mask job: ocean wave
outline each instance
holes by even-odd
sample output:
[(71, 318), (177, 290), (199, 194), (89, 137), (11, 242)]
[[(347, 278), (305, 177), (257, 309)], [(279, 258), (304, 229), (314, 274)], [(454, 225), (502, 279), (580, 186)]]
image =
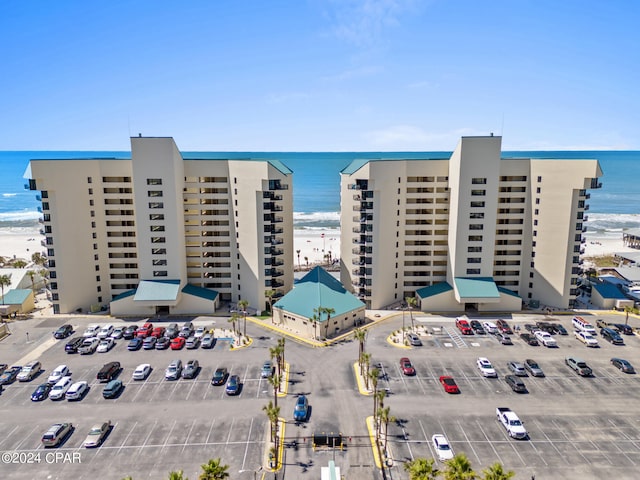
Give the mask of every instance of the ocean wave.
[(16, 193), (3, 193), (2, 196), (6, 198), (14, 197), (18, 194)]
[(0, 222), (6, 222), (37, 221), (43, 215), (39, 212), (34, 210), (21, 210), (23, 211), (18, 211), (0, 212)]
[(316, 228), (320, 229), (327, 228), (338, 228), (340, 223), (340, 212), (293, 212), (294, 228)]
[(630, 229), (640, 228), (640, 214), (615, 214), (593, 213), (588, 213), (588, 220), (586, 223), (588, 231), (593, 232), (615, 234), (620, 234), (622, 231)]

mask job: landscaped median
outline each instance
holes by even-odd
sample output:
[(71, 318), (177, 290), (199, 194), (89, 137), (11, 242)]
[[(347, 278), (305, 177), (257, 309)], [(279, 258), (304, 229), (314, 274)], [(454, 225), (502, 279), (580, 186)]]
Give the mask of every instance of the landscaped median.
[(373, 390), (368, 389), (365, 383), (365, 381), (360, 371), (360, 366), (358, 362), (355, 362), (353, 365), (354, 373), (358, 387), (358, 389), (361, 395), (366, 395), (368, 396), (373, 394)]
[(374, 459), (375, 464), (377, 468), (381, 469), (385, 466), (390, 466), (389, 464), (391, 457), (388, 451), (383, 451), (382, 445), (376, 444), (376, 438), (374, 420), (374, 416), (370, 416), (365, 419), (372, 448)]

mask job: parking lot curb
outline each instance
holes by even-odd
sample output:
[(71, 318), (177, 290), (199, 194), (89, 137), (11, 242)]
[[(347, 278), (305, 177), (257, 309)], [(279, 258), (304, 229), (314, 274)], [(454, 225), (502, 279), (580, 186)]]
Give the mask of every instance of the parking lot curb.
[(250, 347), (251, 346), (253, 342), (253, 338), (251, 337), (245, 337), (248, 338), (248, 342), (239, 346), (234, 346), (233, 343), (230, 347), (230, 351), (234, 351), (239, 350)]
[[(266, 471), (271, 472), (277, 472), (281, 470), (283, 466), (284, 448), (285, 428), (286, 424), (286, 420), (280, 416), (278, 419), (279, 428), (278, 429), (278, 456), (275, 469), (271, 465), (271, 449), (272, 443), (270, 440), (269, 434), (267, 433), (269, 440), (265, 444), (267, 447), (264, 457), (264, 464), (267, 465)], [(270, 427), (267, 430), (268, 433)], [(264, 472), (263, 475), (264, 478)]]
[(353, 364), (354, 373), (356, 380), (359, 392), (361, 395), (368, 396), (372, 395), (372, 391), (365, 388), (362, 376), (360, 375), (358, 361)]
[(408, 350), (412, 349), (412, 347), (405, 345), (401, 344), (398, 342), (394, 342), (392, 339), (393, 335), (389, 335), (386, 339), (387, 343), (394, 347), (403, 349)]
[(285, 397), (288, 395), (289, 375), (290, 370), (290, 366), (288, 362), (284, 362), (284, 377), (281, 381), (281, 385), (282, 387), (282, 382), (284, 382), (284, 388), (280, 388), (277, 394), (278, 397)]
[(374, 463), (378, 469), (382, 469), (382, 463), (377, 446), (376, 447), (375, 434), (373, 420), (373, 416), (368, 416), (365, 420), (374, 457)]

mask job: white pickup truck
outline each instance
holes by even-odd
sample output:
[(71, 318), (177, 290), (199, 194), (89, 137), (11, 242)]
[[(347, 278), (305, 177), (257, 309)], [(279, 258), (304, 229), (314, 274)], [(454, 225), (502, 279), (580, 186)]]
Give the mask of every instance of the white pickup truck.
[(523, 425), (522, 421), (519, 418), (513, 411), (505, 407), (498, 407), (496, 410), (496, 415), (498, 420), (506, 429), (510, 437), (518, 439), (528, 439), (528, 433)]

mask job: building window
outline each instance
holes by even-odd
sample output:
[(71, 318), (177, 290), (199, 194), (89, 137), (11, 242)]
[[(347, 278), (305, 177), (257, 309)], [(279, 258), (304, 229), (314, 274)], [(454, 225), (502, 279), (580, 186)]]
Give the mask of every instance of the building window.
[(538, 224), (538, 220), (536, 219), (534, 219), (534, 226), (537, 226)]
[(470, 219), (484, 219), (484, 213), (482, 212), (477, 212), (473, 213), (474, 212), (470, 213)]
[(156, 178), (151, 178), (147, 179), (147, 185), (162, 185), (162, 179)]
[(537, 187), (536, 192), (538, 194), (542, 193), (541, 192), (541, 188), (539, 187)]
[(57, 290), (58, 288), (57, 282), (51, 282), (50, 284), (50, 288), (53, 290)]
[(472, 247), (468, 247), (467, 251), (470, 253), (478, 253), (482, 252), (482, 247), (478, 246), (474, 246)]
[(487, 180), (486, 178), (482, 178), (476, 177), (478, 178), (472, 178), (472, 184), (486, 184)]
[(54, 301), (58, 301), (59, 299), (59, 294), (57, 293), (53, 293), (52, 296), (52, 300)]
[(94, 189), (90, 188), (88, 190), (89, 195), (92, 195), (93, 194), (93, 190)]
[(96, 281), (99, 282), (101, 281), (101, 277), (99, 276), (100, 275), (96, 276)]
[(482, 241), (483, 239), (484, 238), (480, 235), (471, 235), (468, 237), (468, 241)]
[(485, 202), (483, 201), (472, 201), (470, 204), (471, 207), (483, 207), (485, 206)]
[(57, 278), (57, 272), (55, 271), (50, 271), (49, 273), (49, 277), (52, 278)]
[(150, 209), (159, 209), (163, 208), (163, 202), (149, 202), (149, 204), (148, 204)]
[(148, 191), (148, 197), (161, 197), (163, 196), (163, 192), (161, 191)]
[(164, 225), (151, 225), (150, 227), (150, 231), (155, 232), (161, 231), (165, 231), (165, 229)]
[(53, 248), (49, 248), (51, 249), (47, 249), (47, 255), (48, 257), (52, 257), (55, 256), (55, 253)]
[(96, 228), (96, 222), (94, 221), (91, 222), (91, 227), (94, 228)]
[[(102, 303), (102, 297), (100, 296), (98, 296), (98, 303)], [(98, 290), (99, 293), (101, 290)], [(99, 286), (98, 288), (100, 288)]]
[(166, 277), (168, 274), (168, 272), (163, 270), (159, 271), (153, 271), (153, 276), (156, 277)]
[(47, 202), (42, 202), (42, 209), (45, 210), (49, 210), (49, 203)]
[(94, 200), (92, 199), (90, 199), (89, 204), (90, 206), (94, 206)]
[(473, 189), (472, 191), (471, 189), (471, 195), (474, 196), (485, 196), (486, 192), (486, 190)]
[(95, 242), (93, 245), (93, 249), (96, 250), (98, 249), (98, 246)]
[(542, 181), (542, 177), (540, 176), (537, 177), (537, 182), (541, 182)]
[(481, 273), (481, 270), (479, 269), (467, 269), (466, 272), (467, 275), (476, 275)]
[(99, 271), (99, 265), (95, 265), (95, 271)]
[(149, 217), (150, 220), (164, 220), (164, 214), (157, 214), (153, 213), (155, 214), (150, 214)]
[(99, 260), (99, 256), (100, 255), (96, 254), (94, 256), (94, 261), (98, 261)]
[(483, 224), (470, 224), (469, 226), (469, 230), (483, 230)]
[(95, 239), (97, 238), (97, 233), (95, 232), (92, 233), (92, 238)]
[(154, 267), (155, 266), (166, 266), (167, 264), (167, 260), (165, 259), (154, 259), (152, 263)]
[(477, 257), (470, 257), (468, 258), (467, 259), (467, 263), (471, 263), (472, 264), (477, 263), (481, 263), (481, 258)]
[(164, 248), (153, 248), (152, 250), (152, 254), (155, 255), (162, 255), (166, 254), (166, 249)]
[(151, 237), (151, 242), (154, 243), (166, 243), (166, 238), (164, 237)]
[(90, 211), (90, 216), (93, 217), (95, 217), (95, 211), (93, 210)]
[(87, 183), (91, 184), (92, 182), (92, 177), (87, 177)]

